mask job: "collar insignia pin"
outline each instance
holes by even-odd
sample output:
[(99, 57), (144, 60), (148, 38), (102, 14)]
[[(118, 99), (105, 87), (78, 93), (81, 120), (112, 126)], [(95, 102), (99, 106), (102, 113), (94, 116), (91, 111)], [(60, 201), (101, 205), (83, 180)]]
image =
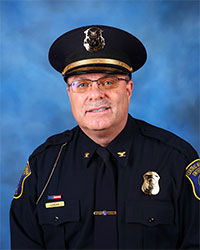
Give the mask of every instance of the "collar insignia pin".
[(91, 153), (88, 152), (84, 153), (84, 158), (89, 158), (90, 154)]
[(117, 152), (118, 156), (121, 158), (122, 157), (126, 157), (126, 152), (125, 151), (123, 152)]
[(144, 193), (150, 195), (156, 195), (158, 194), (160, 190), (159, 183), (160, 177), (156, 172), (152, 171), (150, 171), (146, 172), (143, 176), (144, 180), (144, 182), (141, 188)]

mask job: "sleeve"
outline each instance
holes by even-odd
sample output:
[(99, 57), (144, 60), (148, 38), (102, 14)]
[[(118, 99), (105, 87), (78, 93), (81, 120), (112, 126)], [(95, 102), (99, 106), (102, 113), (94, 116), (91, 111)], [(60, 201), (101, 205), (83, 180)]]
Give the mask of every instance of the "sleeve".
[[(189, 166), (193, 164), (198, 163), (197, 168), (195, 169), (199, 169), (200, 163), (199, 165), (200, 160), (196, 152), (194, 150), (191, 155), (191, 152), (187, 157), (187, 159), (184, 165), (185, 166), (185, 170), (184, 174), (182, 178), (181, 188), (179, 200), (179, 220), (180, 236), (181, 234), (180, 240), (179, 249), (200, 249), (200, 199), (199, 197), (195, 195), (194, 189), (194, 185), (189, 180), (186, 175), (187, 175), (187, 171), (188, 167)], [(197, 189), (199, 189), (200, 187), (200, 179), (198, 171), (197, 170), (197, 174), (195, 178), (199, 179), (199, 183), (195, 184)]]
[(30, 164), (28, 161), (25, 168), (20, 180), (11, 205), (10, 212), (10, 219), (11, 241), (11, 249), (44, 249), (44, 243), (42, 237), (42, 231), (38, 222), (36, 210), (37, 186), (37, 176), (35, 172), (34, 173), (34, 168), (30, 167), (34, 165), (34, 160), (30, 160)]

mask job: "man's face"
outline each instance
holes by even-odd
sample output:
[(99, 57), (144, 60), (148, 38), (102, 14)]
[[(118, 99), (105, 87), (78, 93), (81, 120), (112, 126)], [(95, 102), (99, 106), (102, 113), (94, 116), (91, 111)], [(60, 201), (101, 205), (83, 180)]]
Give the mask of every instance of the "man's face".
[[(133, 86), (133, 81), (120, 81), (118, 87), (114, 89), (102, 90), (98, 88), (97, 82), (93, 82), (91, 88), (88, 92), (82, 93), (73, 93), (71, 87), (67, 88), (71, 104), (72, 112), (76, 121), (79, 125), (82, 130), (86, 133), (93, 131), (105, 131), (114, 132), (118, 130), (122, 130), (126, 123), (128, 116), (128, 109), (132, 92)], [(76, 75), (68, 78), (68, 82), (69, 84), (76, 80), (85, 79), (96, 80), (102, 77), (110, 76), (111, 75), (101, 73), (89, 73), (91, 74)], [(113, 76), (125, 79), (129, 78), (125, 75), (112, 75)]]

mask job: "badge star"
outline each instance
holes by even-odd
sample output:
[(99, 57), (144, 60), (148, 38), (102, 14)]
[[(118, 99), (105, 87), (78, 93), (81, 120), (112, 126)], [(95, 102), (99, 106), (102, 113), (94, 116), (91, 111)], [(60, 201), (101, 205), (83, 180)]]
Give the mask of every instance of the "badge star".
[(84, 153), (84, 158), (89, 158), (90, 154), (91, 153), (88, 152)]
[(118, 156), (121, 158), (122, 157), (126, 157), (126, 152), (125, 151), (123, 152), (117, 152)]

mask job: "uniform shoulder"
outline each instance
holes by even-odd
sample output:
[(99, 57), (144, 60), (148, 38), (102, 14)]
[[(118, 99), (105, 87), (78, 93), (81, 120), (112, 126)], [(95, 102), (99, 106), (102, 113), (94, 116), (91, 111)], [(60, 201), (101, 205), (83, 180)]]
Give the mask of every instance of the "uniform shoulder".
[(137, 126), (140, 130), (143, 135), (150, 138), (154, 139), (177, 150), (183, 154), (188, 158), (194, 158), (198, 156), (197, 153), (193, 147), (187, 142), (183, 139), (176, 135), (171, 132), (161, 128), (157, 127), (146, 122), (141, 120), (135, 119), (136, 121)]
[(73, 132), (78, 128), (76, 127), (71, 130), (67, 130), (61, 133), (50, 136), (46, 141), (35, 149), (31, 155), (31, 157), (33, 157), (40, 153), (41, 153), (49, 148), (49, 147), (58, 146), (70, 141), (72, 138)]

